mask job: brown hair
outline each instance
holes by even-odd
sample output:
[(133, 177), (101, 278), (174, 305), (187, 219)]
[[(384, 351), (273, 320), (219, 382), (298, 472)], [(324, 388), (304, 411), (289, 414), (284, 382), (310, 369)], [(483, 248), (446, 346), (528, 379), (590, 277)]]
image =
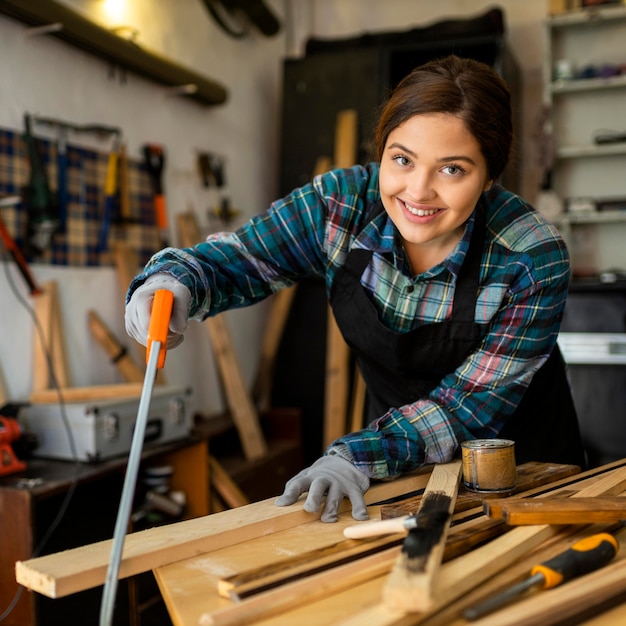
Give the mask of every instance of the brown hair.
[(464, 121), (468, 129), (476, 139), (487, 164), (489, 178), (494, 181), (501, 175), (508, 162), (512, 147), (513, 135), (510, 93), (507, 85), (497, 72), (488, 65), (474, 60), (451, 55), (417, 67), (402, 80), (393, 91), (380, 116), (375, 134), (376, 159), (381, 160), (389, 134), (401, 124), (416, 115), (432, 113), (449, 113), (457, 116)]

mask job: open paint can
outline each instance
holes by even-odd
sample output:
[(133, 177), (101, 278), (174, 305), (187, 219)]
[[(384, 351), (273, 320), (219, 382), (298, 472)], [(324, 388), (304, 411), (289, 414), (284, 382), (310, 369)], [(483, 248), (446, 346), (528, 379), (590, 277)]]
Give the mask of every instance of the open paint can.
[(515, 488), (516, 480), (516, 467), (514, 447), (514, 441), (506, 439), (478, 439), (465, 441), (461, 443), (462, 451), (463, 479), (466, 488), (477, 492), (508, 492)]

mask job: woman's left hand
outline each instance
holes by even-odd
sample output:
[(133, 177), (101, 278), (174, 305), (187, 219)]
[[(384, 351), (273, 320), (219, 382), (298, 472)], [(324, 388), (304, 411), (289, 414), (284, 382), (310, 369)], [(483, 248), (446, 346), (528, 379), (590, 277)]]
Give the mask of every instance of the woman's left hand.
[(303, 492), (309, 491), (303, 509), (308, 512), (316, 512), (320, 510), (324, 495), (326, 499), (321, 518), (322, 522), (336, 522), (338, 518), (338, 509), (344, 497), (348, 497), (352, 505), (352, 514), (353, 518), (360, 521), (369, 519), (363, 495), (369, 487), (369, 478), (348, 461), (339, 455), (326, 455), (317, 460), (312, 466), (303, 470), (287, 482), (283, 494), (274, 502), (278, 506), (286, 506), (295, 503)]

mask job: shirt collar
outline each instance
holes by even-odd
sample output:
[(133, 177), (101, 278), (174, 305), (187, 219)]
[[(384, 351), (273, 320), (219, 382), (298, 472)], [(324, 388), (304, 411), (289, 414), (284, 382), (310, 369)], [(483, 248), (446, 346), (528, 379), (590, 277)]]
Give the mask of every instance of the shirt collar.
[[(393, 263), (394, 267), (403, 268), (406, 262), (403, 248), (399, 240), (397, 229), (381, 205), (378, 212), (378, 207), (372, 208), (375, 212), (373, 218), (369, 220), (354, 242), (353, 247), (365, 249), (384, 257)], [(457, 277), (468, 250), (476, 219), (476, 208), (468, 219), (463, 236), (448, 257), (422, 275), (423, 278), (431, 278), (447, 271)]]

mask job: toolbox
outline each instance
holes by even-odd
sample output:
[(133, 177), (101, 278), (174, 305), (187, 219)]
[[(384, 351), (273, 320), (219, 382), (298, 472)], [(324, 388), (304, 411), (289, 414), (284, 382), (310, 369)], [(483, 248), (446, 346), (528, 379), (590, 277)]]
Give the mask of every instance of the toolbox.
[[(38, 444), (32, 455), (37, 457), (94, 462), (129, 454), (139, 405), (139, 397), (114, 400), (82, 402), (67, 402), (63, 404), (31, 404), (20, 410), (19, 421), (23, 431), (34, 436)], [(158, 386), (153, 390), (144, 440), (144, 447), (159, 445), (188, 437), (193, 426), (189, 408), (190, 388)]]

